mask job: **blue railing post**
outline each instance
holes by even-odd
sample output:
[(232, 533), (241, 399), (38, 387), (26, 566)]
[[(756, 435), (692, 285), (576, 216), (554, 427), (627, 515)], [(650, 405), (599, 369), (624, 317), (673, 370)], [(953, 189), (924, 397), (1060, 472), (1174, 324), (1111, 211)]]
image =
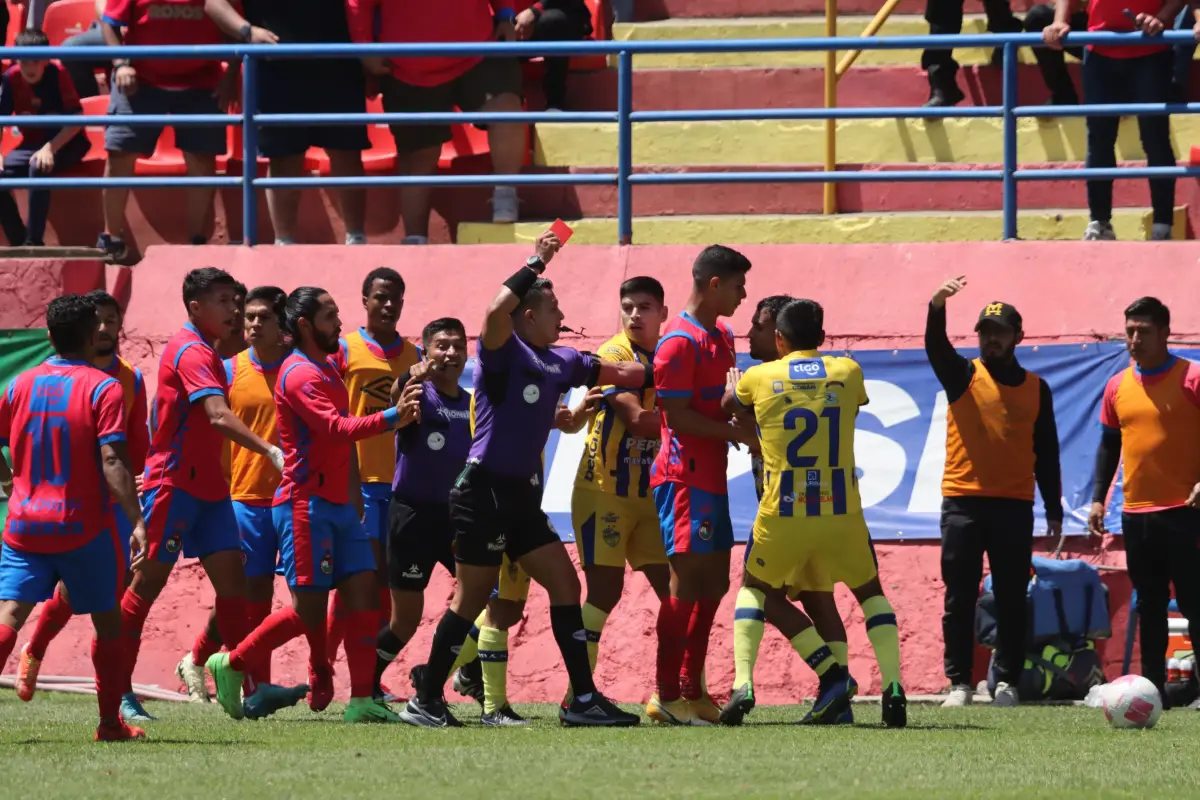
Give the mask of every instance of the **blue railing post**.
[(617, 174), (618, 196), (618, 224), (619, 244), (624, 245), (632, 244), (632, 185), (630, 181), (632, 170), (632, 123), (631, 119), (633, 83), (632, 54), (627, 50), (621, 50), (618, 55), (618, 170)]
[(257, 198), (254, 183), (257, 173), (257, 127), (254, 122), (257, 111), (257, 60), (251, 55), (245, 55), (243, 59), (242, 93), (243, 117), (243, 166), (242, 187), (243, 209), (243, 237), (245, 246), (253, 246), (257, 244), (258, 214)]
[(1003, 84), (1002, 88), (1003, 128), (1003, 177), (1002, 190), (1003, 212), (1003, 226), (1002, 239), (1012, 240), (1017, 238), (1018, 202), (1018, 191), (1015, 173), (1018, 167), (1017, 154), (1017, 117), (1014, 110), (1018, 103), (1018, 48), (1015, 43), (1006, 42), (1003, 49)]

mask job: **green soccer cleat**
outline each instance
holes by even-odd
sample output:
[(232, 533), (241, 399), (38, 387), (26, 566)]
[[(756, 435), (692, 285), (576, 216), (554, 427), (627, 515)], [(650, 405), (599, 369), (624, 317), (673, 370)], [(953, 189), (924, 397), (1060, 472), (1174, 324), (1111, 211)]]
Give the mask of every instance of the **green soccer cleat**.
[(744, 718), (755, 706), (755, 699), (752, 685), (748, 683), (734, 689), (729, 700), (721, 710), (719, 717), (720, 724), (728, 726), (738, 726), (742, 724)]
[(400, 716), (391, 710), (384, 704), (371, 698), (351, 698), (345, 710), (343, 718), (346, 723), (402, 723)]
[(244, 709), (241, 694), (244, 675), (230, 666), (230, 658), (228, 653), (216, 653), (206, 661), (206, 667), (213, 678), (217, 693), (217, 698), (219, 703), (229, 716), (235, 720), (240, 720), (244, 718)]
[(884, 689), (882, 696), (882, 720), (885, 726), (891, 728), (904, 728), (907, 724), (907, 701), (903, 688), (897, 683), (893, 682)]

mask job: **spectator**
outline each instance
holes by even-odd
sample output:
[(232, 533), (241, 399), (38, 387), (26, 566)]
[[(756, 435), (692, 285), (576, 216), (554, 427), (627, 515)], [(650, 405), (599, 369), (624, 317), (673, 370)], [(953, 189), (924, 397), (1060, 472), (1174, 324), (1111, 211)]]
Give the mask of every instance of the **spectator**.
[[(516, 58), (455, 57), (365, 58), (364, 63), (369, 73), (380, 76), (384, 107), (388, 113), (449, 111), (456, 106), (465, 111), (518, 112), (522, 109), (522, 73)], [(516, 37), (512, 0), (497, 0), (494, 18), (488, 0), (442, 0), (432, 5), (424, 0), (346, 0), (351, 36), (355, 42), (370, 42), (377, 38), (373, 34), (377, 10), (380, 24), (379, 42), (482, 42), (496, 39), (513, 41)], [(423, 176), (435, 172), (443, 143), (451, 139), (450, 125), (392, 125), (401, 174)], [(493, 168), (498, 175), (519, 173), (526, 145), (525, 126), (518, 124), (495, 124), (487, 126)], [(405, 226), (405, 244), (427, 243), (431, 186), (402, 186), (401, 211)], [(513, 186), (497, 186), (493, 193), (493, 222), (510, 224), (518, 219), (517, 193)]]
[[(302, 59), (267, 59), (258, 61), (258, 113), (365, 113), (365, 83), (362, 65), (356, 60)], [(348, 43), (350, 39), (346, 11), (342, 3), (328, 0), (243, 0), (244, 19), (227, 0), (207, 0), (208, 13), (228, 36), (255, 43)], [(354, 177), (363, 175), (362, 152), (371, 146), (365, 125), (293, 125), (260, 127), (258, 131), (258, 151), (269, 160), (271, 177), (299, 177), (304, 173), (305, 155), (310, 147), (321, 147), (328, 153), (332, 176)], [(277, 245), (294, 244), (300, 197), (299, 189), (267, 189), (267, 197)], [(345, 244), (364, 244), (365, 188), (340, 190), (341, 212), (346, 229)]]
[[(237, 93), (237, 70), (228, 70), (223, 77), (221, 65), (213, 61), (116, 59), (114, 65), (109, 108), (110, 115), (183, 114), (221, 114)], [(221, 33), (205, 12), (205, 0), (185, 0), (166, 3), (155, 0), (108, 0), (102, 21), (102, 31), (107, 45), (205, 45), (222, 43)], [(163, 128), (159, 127), (113, 125), (106, 129), (105, 145), (109, 155), (104, 176), (111, 178), (128, 178), (134, 173), (137, 158), (152, 156)], [(181, 126), (175, 129), (176, 144), (183, 152), (189, 177), (215, 176), (215, 157), (227, 151), (226, 130), (222, 127)], [(104, 188), (104, 229), (98, 244), (120, 261), (130, 256), (123, 238), (128, 188)], [(212, 206), (214, 188), (188, 188), (186, 216), (192, 245), (206, 243), (205, 229)]]
[[(1089, 45), (1084, 53), (1082, 77), (1085, 104), (1144, 103), (1166, 103), (1170, 97), (1173, 57), (1170, 46), (1155, 44), (1116, 47)], [(1088, 31), (1131, 32), (1137, 28), (1149, 37), (1157, 35), (1174, 22), (1182, 6), (1181, 0), (1089, 0)], [(1091, 168), (1116, 168), (1115, 148), (1120, 121), (1118, 116), (1087, 117), (1087, 146), (1086, 167)], [(1086, 183), (1090, 220), (1083, 237), (1085, 241), (1116, 240), (1111, 224), (1113, 180), (1090, 180)], [(1175, 166), (1176, 162), (1170, 135), (1170, 120), (1168, 115), (1138, 116), (1139, 133), (1149, 166)], [(1174, 213), (1175, 180), (1171, 178), (1153, 178), (1149, 181), (1153, 219), (1151, 240), (1170, 240)], [(1070, 30), (1070, 0), (1057, 0), (1054, 22), (1043, 29), (1043, 39), (1050, 48), (1060, 51)]]
[[(67, 73), (60, 63), (44, 59), (21, 59), (5, 71), (0, 79), (0, 116), (81, 114), (80, 102)], [(2, 178), (35, 178), (56, 174), (79, 163), (89, 150), (89, 143), (80, 126), (53, 128), (31, 127), (21, 129), (21, 140), (15, 149), (4, 156)], [(29, 195), (28, 223), (22, 222), (16, 203), (9, 191), (0, 191), (0, 223), (11, 246), (42, 246), (50, 205), (50, 190), (30, 190)], [(15, 36), (14, 46), (44, 47), (49, 45), (48, 37), (40, 31), (26, 30)]]
[[(957, 84), (956, 76), (959, 68), (950, 49), (923, 50), (921, 65), (926, 71), (930, 87), (930, 97), (926, 105), (932, 107), (954, 106), (966, 97)], [(961, 33), (962, 25), (964, 0), (926, 0), (925, 20), (929, 23), (931, 35)], [(1023, 31), (1022, 23), (1012, 13), (1008, 0), (982, 0), (987, 20), (987, 31), (995, 33), (1009, 33)], [(994, 54), (993, 63), (998, 62)]]
[[(557, 41), (582, 40), (592, 34), (591, 13), (584, 0), (540, 0), (517, 14), (515, 21), (517, 39), (524, 41)], [(545, 70), (542, 84), (548, 110), (560, 110), (566, 107), (566, 88), (570, 57), (544, 57)]]
[(611, 4), (614, 21), (620, 23), (629, 23), (634, 21), (634, 0), (611, 0)]
[[(69, 60), (63, 64), (70, 75), (80, 97), (93, 97), (102, 94), (96, 78), (96, 72), (105, 70), (111, 65), (104, 58), (92, 61), (82, 60)], [(96, 19), (87, 30), (65, 39), (62, 44), (66, 47), (100, 47), (105, 45), (101, 21), (108, 0), (94, 0)]]

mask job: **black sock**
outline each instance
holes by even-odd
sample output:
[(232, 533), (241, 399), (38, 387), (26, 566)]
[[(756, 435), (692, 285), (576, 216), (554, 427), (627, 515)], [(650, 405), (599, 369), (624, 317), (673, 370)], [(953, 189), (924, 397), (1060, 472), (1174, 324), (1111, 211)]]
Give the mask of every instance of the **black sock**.
[(377, 692), (381, 691), (381, 681), (383, 673), (404, 647), (405, 642), (393, 633), (388, 625), (383, 625), (377, 637), (377, 658), (374, 677), (374, 688)]
[[(437, 626), (431, 647), (423, 682), (419, 691), (419, 697), (422, 702), (435, 700), (443, 696), (444, 685), (461, 647), (473, 625), (473, 621), (460, 616), (448, 608)], [(585, 648), (585, 666), (587, 665)]]
[(560, 650), (575, 696), (585, 696), (595, 691), (588, 655), (586, 633), (582, 619), (581, 606), (577, 605), (550, 606), (550, 615), (553, 633)]

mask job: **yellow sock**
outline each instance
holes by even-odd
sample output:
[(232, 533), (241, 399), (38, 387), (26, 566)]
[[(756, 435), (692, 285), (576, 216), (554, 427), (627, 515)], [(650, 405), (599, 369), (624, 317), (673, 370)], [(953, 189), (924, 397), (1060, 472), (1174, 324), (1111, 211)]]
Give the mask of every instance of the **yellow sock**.
[(806, 662), (820, 678), (830, 669), (838, 663), (830, 648), (813, 627), (808, 627), (790, 640), (793, 648)]
[(838, 663), (848, 667), (848, 643), (844, 641), (827, 641), (827, 645), (830, 649)]
[(753, 672), (764, 630), (765, 616), (765, 594), (757, 589), (743, 587), (738, 592), (735, 606), (734, 633), (735, 689), (753, 684)]
[(462, 666), (474, 660), (478, 654), (478, 641), (480, 634), (480, 630), (484, 623), (487, 613), (485, 609), (477, 618), (472, 628), (463, 644), (451, 670), (451, 676)]
[(862, 605), (868, 637), (875, 653), (884, 686), (894, 683), (901, 684), (900, 660), (897, 620), (893, 608), (884, 595), (869, 597)]
[(508, 654), (508, 631), (482, 626), (479, 630), (478, 644), (484, 687), (484, 713), (493, 713), (507, 705), (506, 686)]
[(582, 615), (583, 623), (587, 636), (587, 646), (590, 666), (593, 673), (595, 673), (598, 659), (598, 649), (603, 628), (610, 614), (588, 603), (582, 605)]

